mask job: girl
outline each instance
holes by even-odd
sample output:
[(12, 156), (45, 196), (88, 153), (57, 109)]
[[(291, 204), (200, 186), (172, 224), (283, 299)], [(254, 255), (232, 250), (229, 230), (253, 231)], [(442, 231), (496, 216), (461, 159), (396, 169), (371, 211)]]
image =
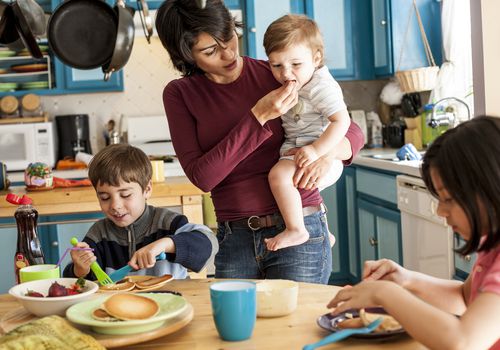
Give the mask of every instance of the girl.
[(500, 119), (491, 117), (477, 117), (450, 130), (436, 140), (425, 154), (422, 166), (422, 176), (430, 192), (439, 200), (438, 214), (446, 219), (448, 224), (468, 242), (459, 252), (465, 255), (477, 251), (478, 257), (471, 273), (465, 282), (444, 280), (407, 270), (390, 260), (368, 261), (364, 265), (363, 282), (352, 288), (342, 290), (327, 304), (336, 314), (351, 308), (360, 308), (379, 305), (399, 321), (404, 329), (414, 338), (431, 349), (500, 349), (500, 141)]

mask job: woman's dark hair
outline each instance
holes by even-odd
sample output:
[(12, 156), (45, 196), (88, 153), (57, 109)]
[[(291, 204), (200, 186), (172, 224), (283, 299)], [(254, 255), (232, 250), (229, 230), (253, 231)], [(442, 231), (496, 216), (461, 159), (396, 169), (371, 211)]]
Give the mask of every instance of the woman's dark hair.
[(227, 42), (234, 36), (236, 27), (242, 27), (241, 23), (235, 21), (230, 12), (225, 6), (222, 0), (207, 0), (205, 8), (199, 8), (196, 0), (165, 0), (157, 11), (155, 25), (160, 39), (163, 45), (169, 54), (173, 64), (176, 69), (181, 72), (183, 76), (189, 76), (198, 73), (204, 73), (196, 65), (191, 51), (193, 46), (196, 44), (199, 34), (204, 32), (211, 36), (219, 43)]
[[(436, 197), (439, 197), (430, 177), (431, 169), (435, 169), (439, 175), (446, 190), (465, 212), (471, 228), (471, 237), (463, 247), (456, 251), (464, 255), (477, 251), (487, 251), (499, 245), (500, 241), (500, 118), (481, 116), (465, 122), (446, 132), (434, 141), (424, 155), (421, 172), (423, 180), (431, 193)], [(482, 227), (479, 203), (481, 203), (487, 214), (489, 226), (487, 235), (484, 243), (480, 245)]]

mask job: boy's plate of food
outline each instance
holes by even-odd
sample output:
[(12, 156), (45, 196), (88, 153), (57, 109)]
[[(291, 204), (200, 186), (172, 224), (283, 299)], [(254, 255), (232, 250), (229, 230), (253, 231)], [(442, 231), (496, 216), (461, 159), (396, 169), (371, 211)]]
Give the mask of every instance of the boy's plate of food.
[(177, 316), (181, 313), (188, 307), (188, 303), (183, 297), (171, 294), (155, 294), (147, 293), (143, 294), (119, 293), (84, 302), (78, 303), (69, 308), (66, 312), (66, 316), (70, 321), (74, 323), (91, 327), (93, 331), (103, 334), (113, 334), (115, 335), (140, 333), (150, 331), (162, 326), (167, 320)]
[(154, 276), (140, 275), (132, 275), (128, 276), (114, 284), (102, 285), (99, 288), (98, 292), (108, 293), (119, 292), (132, 292), (130, 293), (145, 292), (158, 290), (173, 279), (172, 275), (167, 274), (159, 277)]
[(378, 318), (382, 317), (383, 319), (382, 323), (372, 333), (364, 334), (356, 334), (352, 335), (353, 338), (372, 339), (378, 339), (396, 336), (405, 333), (405, 331), (397, 321), (382, 308), (365, 308), (367, 309), (354, 310), (350, 310), (334, 315), (329, 313), (321, 316), (317, 319), (317, 324), (324, 329), (332, 332), (336, 332), (350, 328), (361, 328), (366, 326)]

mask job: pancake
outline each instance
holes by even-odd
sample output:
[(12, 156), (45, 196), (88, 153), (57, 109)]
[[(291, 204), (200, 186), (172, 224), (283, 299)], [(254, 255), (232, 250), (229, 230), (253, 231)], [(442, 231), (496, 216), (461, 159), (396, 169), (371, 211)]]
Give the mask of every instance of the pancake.
[(119, 293), (110, 297), (102, 304), (101, 308), (105, 310), (110, 315), (121, 320), (141, 320), (150, 318), (154, 316), (158, 313), (160, 308), (157, 302), (149, 298), (135, 294), (127, 293)]
[(361, 309), (359, 313), (364, 325), (366, 326), (379, 318), (383, 319), (381, 324), (375, 330), (375, 332), (383, 332), (400, 330), (402, 328), (401, 324), (397, 321), (391, 316), (386, 314), (365, 312), (365, 309)]
[(360, 317), (356, 317), (354, 318), (347, 318), (341, 322), (337, 323), (337, 327), (341, 329), (354, 328), (361, 328), (365, 326), (363, 322)]
[(113, 292), (120, 291), (124, 292), (133, 290), (135, 287), (135, 283), (130, 281), (126, 281), (126, 282), (103, 285), (99, 287), (99, 290), (103, 292)]
[(101, 321), (112, 322), (121, 321), (107, 313), (106, 311), (100, 308), (96, 308), (92, 313), (92, 317), (97, 320)]
[(153, 277), (149, 279), (135, 282), (135, 286), (140, 289), (147, 289), (155, 287), (157, 287), (166, 283), (172, 279), (174, 279), (172, 275), (167, 274), (159, 277)]

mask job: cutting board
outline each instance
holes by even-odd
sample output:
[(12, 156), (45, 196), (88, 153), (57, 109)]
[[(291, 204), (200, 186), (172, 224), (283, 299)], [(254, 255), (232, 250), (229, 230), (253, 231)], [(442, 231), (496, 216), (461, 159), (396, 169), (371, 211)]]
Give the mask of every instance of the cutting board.
[[(143, 333), (126, 335), (107, 335), (95, 333), (88, 327), (71, 323), (74, 327), (87, 334), (93, 337), (102, 345), (107, 348), (112, 348), (125, 346), (144, 342), (158, 338), (173, 333), (189, 324), (194, 315), (194, 311), (192, 305), (188, 303), (188, 307), (182, 313), (175, 317), (166, 321), (161, 327), (151, 331)], [(22, 307), (20, 307), (4, 315), (0, 321), (0, 330), (6, 333), (21, 325), (38, 318)]]

